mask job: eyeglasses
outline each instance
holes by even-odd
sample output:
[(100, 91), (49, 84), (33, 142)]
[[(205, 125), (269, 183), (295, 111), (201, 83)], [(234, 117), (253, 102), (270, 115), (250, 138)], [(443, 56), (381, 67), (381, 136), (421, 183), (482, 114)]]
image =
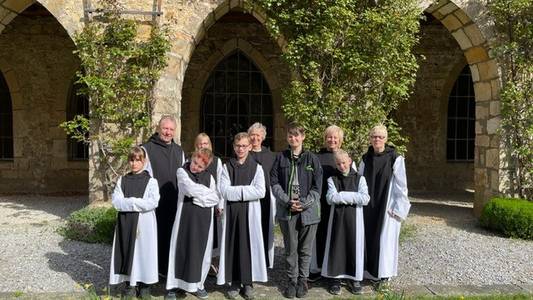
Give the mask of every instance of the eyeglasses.
[(249, 144), (245, 145), (240, 144), (239, 146), (239, 144), (235, 144), (234, 147), (235, 148), (245, 148), (249, 147)]
[(374, 135), (370, 137), (373, 139), (378, 139), (382, 140), (386, 138), (385, 136), (380, 136)]

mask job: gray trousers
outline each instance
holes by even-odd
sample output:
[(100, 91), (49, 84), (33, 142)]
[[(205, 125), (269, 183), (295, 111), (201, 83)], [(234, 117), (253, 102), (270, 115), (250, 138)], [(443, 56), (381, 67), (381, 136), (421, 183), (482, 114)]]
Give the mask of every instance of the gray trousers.
[(307, 278), (309, 275), (309, 270), (312, 251), (312, 247), (315, 237), (318, 224), (308, 225), (302, 225), (300, 214), (298, 214), (291, 217), (291, 219), (287, 221), (280, 220), (279, 222), (281, 231), (282, 231), (284, 242), (287, 267), (287, 276), (292, 282), (296, 282), (298, 278)]

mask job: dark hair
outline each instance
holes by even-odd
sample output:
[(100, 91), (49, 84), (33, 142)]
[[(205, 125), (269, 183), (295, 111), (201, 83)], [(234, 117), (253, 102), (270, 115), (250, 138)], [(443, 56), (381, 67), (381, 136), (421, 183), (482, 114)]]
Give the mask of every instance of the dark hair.
[(287, 134), (296, 135), (305, 135), (305, 128), (299, 124), (295, 122), (292, 122), (288, 124), (287, 129)]

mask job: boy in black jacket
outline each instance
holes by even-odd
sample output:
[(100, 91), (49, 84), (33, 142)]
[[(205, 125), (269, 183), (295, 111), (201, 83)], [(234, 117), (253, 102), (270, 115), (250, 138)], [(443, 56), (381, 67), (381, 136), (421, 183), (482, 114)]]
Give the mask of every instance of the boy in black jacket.
[(287, 133), (287, 140), (290, 147), (277, 155), (271, 173), (271, 181), (272, 191), (276, 199), (276, 214), (284, 239), (286, 259), (288, 267), (287, 272), (289, 283), (284, 295), (288, 298), (294, 298), (294, 296), (301, 298), (307, 296), (307, 279), (309, 275), (309, 268), (312, 249), (312, 243), (316, 234), (317, 225), (320, 220), (320, 211), (319, 207), (322, 181), (322, 170), (318, 158), (312, 153), (303, 149), (303, 142), (305, 138), (305, 131), (303, 127), (293, 123), (288, 126)]

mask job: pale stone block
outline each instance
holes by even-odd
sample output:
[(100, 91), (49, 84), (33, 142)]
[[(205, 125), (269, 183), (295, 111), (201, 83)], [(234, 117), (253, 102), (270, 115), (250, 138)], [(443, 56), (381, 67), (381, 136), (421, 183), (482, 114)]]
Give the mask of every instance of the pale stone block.
[(496, 192), (500, 190), (499, 180), (499, 176), (498, 171), (494, 170), (491, 170), (490, 173), (490, 190), (494, 192)]
[(445, 17), (444, 16), (440, 11), (436, 11), (431, 14), (436, 18), (436, 19), (441, 20)]
[(500, 114), (500, 101), (496, 100), (494, 100), (490, 102), (490, 116), (499, 116)]
[(206, 16), (206, 17), (203, 22), (206, 31), (216, 22), (215, 17), (213, 11)]
[(479, 29), (476, 24), (472, 24), (465, 27), (464, 30), (474, 46), (480, 45), (484, 43), (485, 39), (482, 35), (481, 31)]
[(2, 3), (2, 5), (5, 7), (15, 12), (16, 12), (20, 13), (34, 2), (33, 0), (7, 0)]
[(491, 82), (491, 88), (493, 97), (495, 100), (500, 98), (499, 95), (500, 95), (501, 83), (499, 78), (497, 79), (493, 79)]
[(489, 110), (488, 108), (481, 105), (482, 104), (477, 104), (479, 105), (476, 105), (476, 109), (475, 114), (476, 119), (480, 119), (483, 120), (488, 118), (488, 114)]
[(495, 148), (499, 148), (501, 146), (500, 143), (500, 139), (498, 135), (493, 135), (492, 137), (491, 135), (490, 143), (490, 147)]
[(488, 60), (489, 58), (487, 51), (483, 48), (478, 46), (476, 47), (472, 47), (465, 51), (465, 56), (469, 64), (472, 64)]
[(486, 167), (494, 169), (498, 169), (499, 165), (499, 150), (497, 149), (489, 149), (485, 152), (486, 156)]
[(498, 69), (497, 64), (495, 60), (488, 60), (490, 61), (483, 62), (478, 64), (480, 79), (481, 80), (485, 80), (492, 79), (498, 77)]
[(4, 73), (3, 72), (4, 78), (8, 86), (10, 93), (17, 93), (20, 91), (20, 87), (18, 83), (17, 77), (15, 71), (11, 70), (8, 71)]
[(454, 14), (459, 20), (462, 24), (466, 24), (470, 22), (471, 22), (471, 18), (461, 9), (459, 9), (455, 11)]
[(461, 27), (462, 27), (462, 23), (456, 18), (454, 14), (449, 14), (443, 19), (441, 21), (446, 28), (450, 31), (453, 31)]
[(432, 13), (436, 11), (446, 4), (448, 2), (444, 1), (440, 1), (436, 2), (434, 0), (434, 3), (427, 8), (426, 8), (425, 12), (430, 13)]
[(491, 94), (491, 86), (490, 82), (477, 82), (475, 83), (474, 84), (475, 96), (477, 101), (488, 101), (492, 99)]
[(221, 51), (225, 57), (227, 55), (230, 53), (234, 50), (239, 47), (239, 44), (238, 39), (233, 39), (224, 44), (221, 50)]
[(470, 64), (470, 68), (473, 82), (479, 82), (480, 80), (479, 75), (479, 71), (477, 65), (478, 64)]
[(261, 24), (265, 24), (266, 22), (266, 16), (262, 13), (254, 9), (252, 13), (253, 15)]
[(221, 18), (223, 16), (229, 12), (229, 5), (220, 5), (215, 9), (214, 14), (215, 20), (217, 20)]
[(458, 43), (461, 49), (464, 50), (469, 48), (472, 47), (472, 43), (471, 42), (465, 33), (462, 29), (460, 29), (456, 31), (452, 33), (452, 34)]
[(449, 3), (439, 9), (439, 12), (444, 16), (449, 14), (458, 9), (458, 8), (454, 3), (450, 2)]
[(496, 134), (499, 127), (500, 127), (500, 123), (501, 121), (500, 117), (493, 117), (487, 121), (487, 132), (489, 135)]
[(476, 135), (484, 133), (483, 132), (483, 125), (478, 121), (476, 121), (475, 128)]
[(5, 25), (9, 24), (17, 15), (18, 17), (18, 14), (13, 12), (8, 13), (3, 19), (2, 19), (0, 23), (4, 24)]
[(229, 4), (230, 9), (237, 7), (241, 6), (240, 5), (240, 1), (238, 0), (231, 0)]
[(482, 146), (483, 147), (489, 147), (490, 143), (490, 141), (489, 136), (485, 135), (476, 135), (475, 139), (475, 143), (476, 147)]

